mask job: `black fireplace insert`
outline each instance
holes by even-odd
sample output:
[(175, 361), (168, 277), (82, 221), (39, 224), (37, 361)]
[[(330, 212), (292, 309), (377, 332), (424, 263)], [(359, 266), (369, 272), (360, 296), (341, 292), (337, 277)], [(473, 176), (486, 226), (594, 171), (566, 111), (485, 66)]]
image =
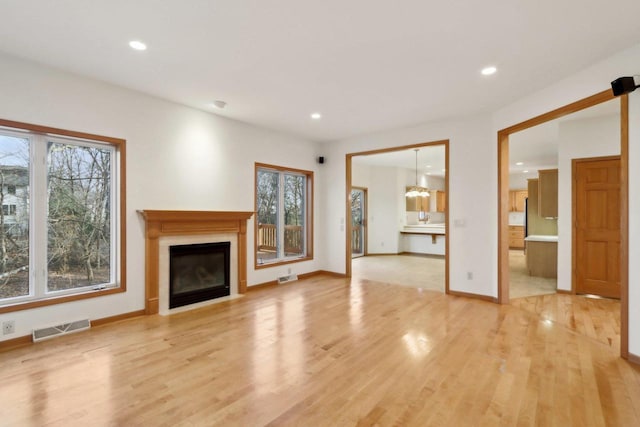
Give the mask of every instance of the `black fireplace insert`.
[(230, 242), (210, 243), (170, 246), (170, 280), (169, 309), (230, 295)]

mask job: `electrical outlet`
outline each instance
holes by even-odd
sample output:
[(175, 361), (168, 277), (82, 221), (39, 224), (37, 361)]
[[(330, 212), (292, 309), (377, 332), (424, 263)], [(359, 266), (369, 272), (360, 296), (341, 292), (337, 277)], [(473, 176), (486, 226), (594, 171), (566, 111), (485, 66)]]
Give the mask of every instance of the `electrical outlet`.
[(2, 331), (3, 335), (6, 335), (15, 333), (15, 321), (13, 320), (9, 320), (11, 321), (6, 321), (2, 322)]

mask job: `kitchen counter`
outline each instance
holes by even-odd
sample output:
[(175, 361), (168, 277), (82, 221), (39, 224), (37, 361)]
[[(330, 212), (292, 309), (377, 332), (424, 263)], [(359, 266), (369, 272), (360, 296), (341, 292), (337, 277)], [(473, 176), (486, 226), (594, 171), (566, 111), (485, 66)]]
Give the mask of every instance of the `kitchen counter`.
[(528, 242), (558, 242), (558, 236), (556, 235), (531, 235), (526, 237), (525, 236), (525, 241)]
[[(407, 225), (400, 229), (402, 240), (402, 244), (403, 252), (436, 255), (445, 255), (445, 242), (446, 228), (444, 223), (428, 223), (426, 224), (421, 224)], [(428, 236), (432, 237), (429, 240)]]
[(435, 224), (423, 224), (405, 225), (400, 231), (401, 233), (406, 234), (431, 234), (442, 235), (446, 234), (445, 224), (441, 223), (437, 223)]

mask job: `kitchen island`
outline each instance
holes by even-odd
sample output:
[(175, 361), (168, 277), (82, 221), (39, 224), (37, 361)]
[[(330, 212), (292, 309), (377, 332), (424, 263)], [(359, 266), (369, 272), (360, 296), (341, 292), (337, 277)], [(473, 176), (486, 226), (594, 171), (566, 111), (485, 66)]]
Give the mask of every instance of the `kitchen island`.
[(525, 238), (526, 252), (526, 265), (530, 276), (550, 278), (557, 278), (557, 249), (558, 235), (531, 235)]
[(446, 228), (444, 223), (430, 224), (424, 224), (406, 225), (400, 230), (401, 236), (401, 247), (403, 252), (410, 253), (436, 255), (445, 255), (446, 245)]

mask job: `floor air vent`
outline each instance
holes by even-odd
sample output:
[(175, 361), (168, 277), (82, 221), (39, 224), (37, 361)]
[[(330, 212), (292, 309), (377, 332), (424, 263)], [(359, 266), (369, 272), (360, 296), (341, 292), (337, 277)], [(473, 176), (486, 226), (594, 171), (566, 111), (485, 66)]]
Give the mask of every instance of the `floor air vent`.
[(295, 274), (288, 274), (290, 275), (285, 275), (280, 277), (279, 276), (277, 280), (278, 284), (281, 284), (298, 280), (298, 276)]
[(55, 326), (42, 328), (38, 329), (34, 329), (32, 334), (33, 342), (36, 342), (56, 337), (65, 334), (82, 331), (90, 328), (90, 321), (86, 319), (76, 321)]

